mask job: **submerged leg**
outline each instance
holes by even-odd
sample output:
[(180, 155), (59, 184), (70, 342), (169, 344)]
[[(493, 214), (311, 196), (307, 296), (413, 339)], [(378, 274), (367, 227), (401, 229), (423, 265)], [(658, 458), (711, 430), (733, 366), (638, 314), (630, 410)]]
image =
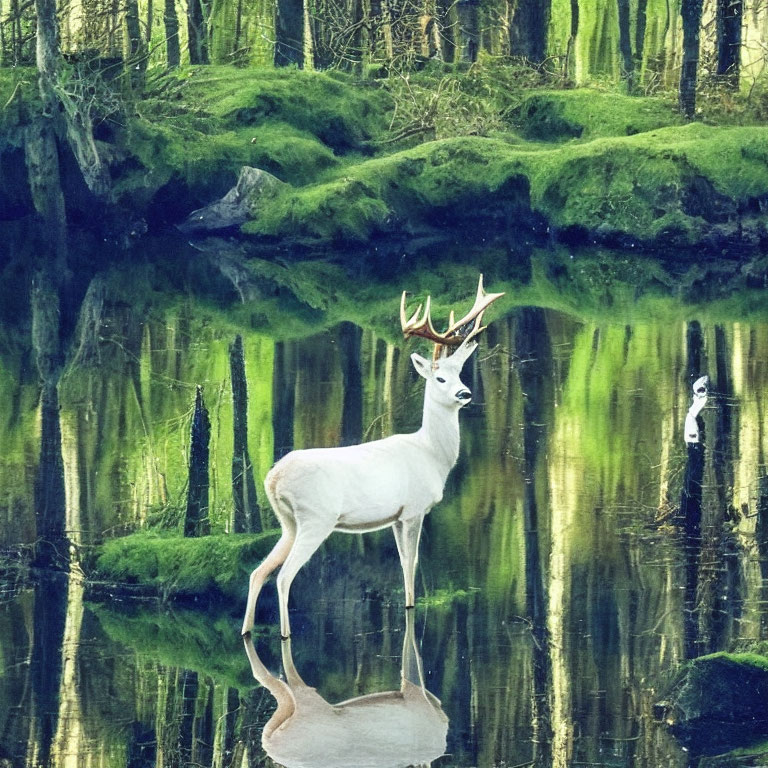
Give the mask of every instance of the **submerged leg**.
[(403, 572), (405, 588), (405, 602), (406, 608), (412, 608), (415, 604), (415, 573), (418, 560), (418, 549), (423, 520), (423, 515), (394, 523), (393, 529)]
[(327, 524), (317, 519), (308, 524), (299, 524), (295, 540), (288, 556), (277, 577), (277, 584), (279, 603), (281, 630), (281, 634), (284, 639), (290, 637), (290, 625), (288, 611), (288, 601), (291, 584), (301, 567), (306, 563), (335, 528), (335, 519)]
[(241, 634), (246, 636), (251, 630), (255, 621), (255, 613), (257, 600), (262, 587), (268, 576), (287, 559), (295, 540), (295, 527), (285, 525), (281, 537), (268, 555), (251, 574), (249, 581), (249, 589), (245, 614)]

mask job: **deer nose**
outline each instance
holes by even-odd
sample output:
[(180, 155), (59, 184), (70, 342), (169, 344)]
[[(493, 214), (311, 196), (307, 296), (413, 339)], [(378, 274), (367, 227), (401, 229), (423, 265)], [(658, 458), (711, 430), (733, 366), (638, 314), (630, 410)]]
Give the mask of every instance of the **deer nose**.
[(470, 391), (465, 388), (458, 391), (455, 396), (459, 401), (465, 403), (470, 401), (472, 396)]

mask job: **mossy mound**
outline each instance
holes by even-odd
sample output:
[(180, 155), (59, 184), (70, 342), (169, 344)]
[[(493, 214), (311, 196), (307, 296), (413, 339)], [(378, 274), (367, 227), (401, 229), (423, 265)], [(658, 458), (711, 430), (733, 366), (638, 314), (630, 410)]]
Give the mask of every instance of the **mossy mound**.
[(340, 164), (340, 155), (367, 151), (371, 139), (385, 127), (384, 113), (392, 106), (382, 89), (360, 88), (351, 77), (293, 70), (241, 69), (211, 66), (182, 70), (163, 76), (137, 106), (137, 113), (119, 137), (119, 155), (122, 160), (115, 173), (117, 198), (127, 207), (140, 209), (158, 203), (165, 205), (171, 220), (222, 195), (233, 185), (243, 164), (260, 168), (291, 184), (300, 185), (317, 180), (322, 174)]
[(432, 142), (388, 156), (348, 166), (332, 180), (284, 192), (261, 210), (242, 230), (251, 234), (314, 239), (360, 241), (389, 230), (427, 225), (454, 226), (500, 216), (518, 223), (538, 219), (559, 230), (583, 231), (602, 239), (623, 235), (645, 244), (660, 242), (692, 246), (711, 236), (715, 226), (741, 228), (744, 218), (755, 217), (765, 235), (764, 209), (768, 196), (768, 127), (718, 128), (694, 124), (682, 127), (669, 127), (628, 137), (603, 139), (548, 148), (513, 145), (500, 140), (469, 136)]
[(143, 532), (107, 541), (97, 556), (91, 574), (92, 580), (105, 580), (119, 584), (138, 584), (152, 589), (162, 596), (199, 596), (216, 593), (243, 599), (247, 593), (249, 573), (271, 549), (278, 537), (277, 531), (253, 535), (239, 534), (215, 535), (197, 538), (185, 538), (178, 536), (163, 536)]
[(629, 136), (665, 127), (683, 124), (683, 120), (672, 101), (660, 98), (641, 98), (588, 88), (572, 90), (537, 91), (525, 96), (520, 106), (512, 112), (513, 123), (525, 138), (532, 141), (556, 142), (571, 139), (590, 139), (612, 136)]

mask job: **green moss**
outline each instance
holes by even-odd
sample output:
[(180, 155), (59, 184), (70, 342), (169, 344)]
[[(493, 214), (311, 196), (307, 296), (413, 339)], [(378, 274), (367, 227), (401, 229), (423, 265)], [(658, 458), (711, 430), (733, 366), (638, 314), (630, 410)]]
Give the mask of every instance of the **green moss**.
[(558, 141), (576, 138), (587, 139), (611, 136), (628, 136), (683, 123), (675, 104), (670, 100), (658, 98), (644, 98), (632, 97), (618, 93), (587, 88), (573, 90), (539, 91), (525, 96), (522, 102), (512, 115), (513, 122), (527, 140)]
[(107, 541), (96, 558), (93, 578), (121, 583), (140, 584), (155, 588), (161, 594), (199, 595), (211, 592), (240, 597), (247, 593), (248, 576), (253, 568), (269, 551), (278, 537), (278, 532), (270, 531), (259, 535), (231, 534), (192, 538), (158, 535), (144, 532)]
[(688, 245), (699, 241), (710, 223), (726, 221), (751, 202), (768, 194), (768, 165), (765, 160), (768, 135), (766, 127), (725, 128), (691, 125), (665, 128), (629, 137), (600, 139), (546, 149), (515, 146), (498, 140), (470, 136), (431, 142), (412, 149), (343, 168), (343, 175), (329, 181), (282, 193), (243, 228), (246, 233), (287, 237), (294, 236), (325, 240), (364, 240), (374, 233), (401, 226), (474, 220), (497, 209), (509, 214), (539, 213), (555, 227), (626, 233), (646, 242), (672, 234)]
[(277, 122), (289, 125), (299, 131), (316, 136), (322, 143), (338, 152), (359, 150), (382, 129), (383, 114), (391, 108), (390, 97), (379, 87), (361, 84), (350, 76), (288, 69), (238, 69), (220, 66), (185, 69), (171, 74), (160, 82), (154, 91), (159, 98), (172, 93), (177, 111), (207, 115), (217, 124), (230, 129), (247, 126), (258, 135), (258, 128)]
[(36, 70), (30, 67), (0, 67), (0, 131), (2, 135), (0, 146), (6, 142), (17, 143), (21, 137), (14, 129), (24, 124), (33, 115), (37, 114), (41, 109)]

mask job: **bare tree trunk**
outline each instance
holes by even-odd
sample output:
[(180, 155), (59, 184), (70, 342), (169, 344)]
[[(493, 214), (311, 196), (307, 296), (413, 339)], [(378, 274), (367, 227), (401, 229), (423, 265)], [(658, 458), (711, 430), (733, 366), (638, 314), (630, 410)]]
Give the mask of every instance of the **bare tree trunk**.
[(547, 51), (547, 30), (550, 14), (551, 0), (518, 0), (515, 9), (510, 30), (510, 51), (513, 56), (520, 56), (532, 63), (537, 64), (542, 63), (546, 57)]
[(146, 68), (146, 60), (144, 44), (141, 32), (140, 23), (138, 0), (126, 0), (124, 20), (124, 58), (128, 69), (130, 86), (135, 91), (140, 91), (143, 85), (144, 75)]
[(166, 42), (166, 49), (167, 67), (172, 68), (179, 67), (181, 61), (179, 35), (179, 23), (175, 5), (175, 0), (165, 0), (164, 11), (164, 23)]
[(619, 29), (619, 46), (621, 57), (621, 78), (626, 83), (628, 92), (631, 93), (634, 89), (634, 64), (631, 47), (630, 16), (629, 0), (617, 0)]
[(188, 0), (187, 22), (190, 65), (209, 64), (207, 23), (205, 11), (202, 0)]
[(716, 21), (717, 47), (717, 74), (733, 88), (737, 88), (739, 83), (740, 54), (742, 31), (743, 4), (742, 0), (717, 0)]
[(302, 67), (304, 63), (304, 8), (302, 0), (278, 0), (277, 4), (276, 25), (276, 40), (274, 58), (275, 66), (287, 66), (294, 65)]
[(681, 0), (681, 11), (683, 31), (683, 53), (679, 92), (679, 104), (682, 112), (686, 118), (692, 119), (695, 113), (697, 76), (698, 72), (702, 7), (702, 0)]
[(209, 505), (209, 458), (210, 420), (202, 398), (202, 388), (198, 386), (196, 396), (191, 432), (189, 468), (189, 478), (184, 533), (185, 537), (195, 537), (210, 534)]
[(636, 81), (642, 77), (647, 19), (647, 4), (648, 0), (638, 0), (635, 34), (634, 69)]

